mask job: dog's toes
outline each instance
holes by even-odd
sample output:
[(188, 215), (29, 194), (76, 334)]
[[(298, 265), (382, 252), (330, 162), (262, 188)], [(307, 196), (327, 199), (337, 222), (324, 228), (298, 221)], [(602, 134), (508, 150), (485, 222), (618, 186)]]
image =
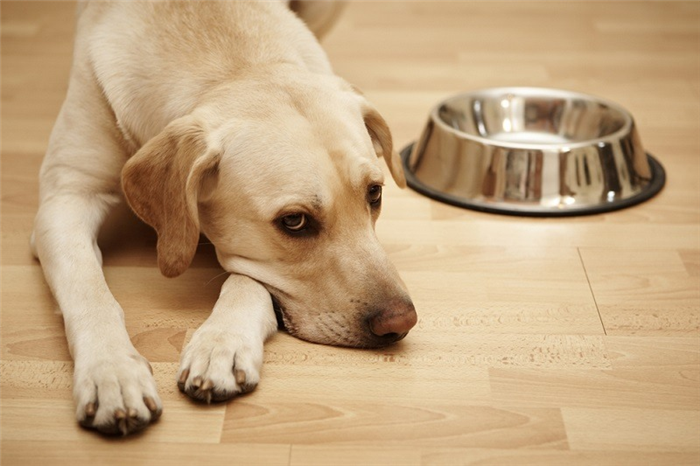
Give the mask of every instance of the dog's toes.
[(228, 400), (236, 395), (236, 391), (218, 387), (211, 379), (205, 379), (201, 376), (190, 377), (190, 368), (182, 370), (177, 382), (179, 390), (194, 399), (208, 403)]
[(242, 393), (247, 393), (253, 391), (258, 385), (260, 378), (259, 368), (262, 362), (262, 354), (256, 356), (251, 348), (245, 348), (237, 352), (234, 359), (234, 364), (233, 371), (236, 384)]
[(240, 393), (236, 391), (220, 390), (213, 390), (211, 400), (215, 402), (221, 402), (229, 400), (233, 398)]
[(188, 387), (183, 391), (192, 398), (207, 403), (225, 401), (230, 399), (237, 395), (239, 391), (228, 389), (225, 387), (221, 387), (216, 384), (210, 379), (203, 379), (200, 377), (196, 377)]
[(114, 435), (127, 435), (141, 430), (147, 426), (152, 419), (141, 417), (136, 409), (131, 409), (126, 410), (121, 409), (116, 409), (108, 418), (99, 422), (95, 422), (95, 414), (87, 416), (79, 421), (80, 425), (87, 428), (96, 430), (105, 434)]
[(111, 435), (126, 435), (141, 430), (159, 418), (162, 412), (162, 404), (157, 394), (156, 386), (145, 359), (141, 357), (136, 358), (128, 356), (99, 362), (91, 366), (78, 367), (75, 374), (74, 394), (78, 407), (76, 415), (80, 426)]
[(125, 413), (122, 409), (115, 413), (115, 417), (118, 421), (119, 432), (123, 435), (126, 435), (130, 433), (136, 432), (145, 428), (152, 419), (141, 417), (136, 409), (130, 408)]
[(236, 383), (240, 389), (242, 393), (247, 393), (253, 391), (257, 386), (257, 382), (251, 381), (249, 382), (245, 371), (238, 369), (234, 369), (235, 379)]
[(213, 386), (213, 382), (208, 379), (204, 380), (202, 376), (197, 376), (192, 379), (188, 387), (186, 383), (186, 393), (191, 397), (198, 400), (203, 401), (209, 404), (212, 400), (211, 390)]
[(126, 435), (141, 430), (147, 426), (149, 422), (149, 419), (141, 417), (135, 409), (122, 410), (121, 408), (114, 411), (114, 425), (107, 427), (107, 433)]
[(228, 400), (240, 394), (249, 392), (255, 389), (260, 379), (260, 369), (263, 359), (263, 351), (262, 342), (252, 341), (244, 335), (233, 334), (204, 326), (195, 333), (183, 352), (177, 383), (180, 391), (197, 400), (209, 403)]
[(215, 402), (219, 402), (229, 400), (242, 393), (246, 393), (253, 390), (257, 384), (248, 383), (246, 375), (244, 371), (232, 370), (229, 375), (224, 377), (192, 376), (189, 369), (184, 369), (178, 379), (178, 388), (184, 393), (196, 400), (208, 403)]

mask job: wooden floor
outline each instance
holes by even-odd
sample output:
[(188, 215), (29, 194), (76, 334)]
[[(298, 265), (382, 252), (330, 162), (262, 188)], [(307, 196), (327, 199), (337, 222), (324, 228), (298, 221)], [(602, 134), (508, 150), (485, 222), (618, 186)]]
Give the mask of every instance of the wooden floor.
[(550, 86), (592, 93), (618, 102), (634, 113), (645, 145), (668, 169), (668, 185), (656, 199), (625, 211), (583, 218), (545, 220), (503, 217), (462, 210), (433, 202), (409, 190), (389, 186), (377, 232), (406, 281), (419, 311), (420, 322), (404, 342), (379, 352), (316, 346), (279, 333), (267, 344), (262, 383), (254, 393), (226, 404), (195, 405), (177, 391), (175, 380), (180, 350), (212, 306), (223, 279), (210, 249), (202, 248), (193, 268), (177, 279), (161, 278), (155, 264), (154, 235), (125, 212), (117, 216), (102, 238), (107, 280), (125, 310), (128, 329), (138, 350), (153, 363), (165, 409), (162, 419), (140, 436), (108, 439), (77, 427), (71, 395), (72, 366), (58, 315), (39, 266), (29, 253), (28, 239), (37, 203), (37, 171), (66, 88), (74, 27), (73, 5), (67, 2), (2, 2), (2, 465), (187, 465), (315, 464), (484, 465), (698, 465), (700, 461), (700, 3), (690, 2), (352, 2), (324, 44), (338, 73), (364, 90), (389, 121), (398, 147), (416, 139), (432, 105), (455, 92), (499, 85)]

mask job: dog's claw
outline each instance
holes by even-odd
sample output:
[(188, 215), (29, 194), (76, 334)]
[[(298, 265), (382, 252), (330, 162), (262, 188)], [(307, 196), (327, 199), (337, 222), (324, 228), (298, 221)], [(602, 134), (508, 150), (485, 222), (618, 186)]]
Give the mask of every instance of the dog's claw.
[(85, 407), (85, 417), (79, 420), (79, 424), (84, 427), (89, 428), (93, 428), (94, 419), (97, 411), (97, 405), (93, 402), (89, 402)]
[(128, 427), (127, 413), (121, 409), (117, 409), (114, 413), (114, 417), (116, 421), (115, 426), (121, 434), (125, 436), (129, 431)]
[(187, 379), (189, 376), (189, 369), (185, 369), (181, 374), (177, 382), (178, 388), (183, 392), (185, 391), (185, 387)]
[(96, 404), (92, 402), (91, 402), (86, 405), (85, 409), (85, 413), (86, 417), (90, 418), (94, 418), (95, 415), (97, 410)]
[(154, 399), (150, 397), (147, 396), (143, 398), (144, 403), (149, 410), (152, 414), (160, 414), (159, 411), (158, 407)]
[(185, 369), (181, 374), (179, 379), (178, 380), (177, 384), (180, 391), (184, 393), (185, 391), (185, 385), (190, 373), (189, 369)]
[(234, 370), (235, 380), (237, 384), (241, 387), (245, 386), (246, 380), (246, 373), (242, 370)]
[(203, 381), (202, 377), (198, 376), (194, 378), (192, 382), (192, 386), (198, 389), (200, 388), (203, 382)]
[(234, 374), (236, 383), (240, 389), (240, 393), (248, 393), (254, 390), (257, 386), (257, 382), (248, 382), (247, 376), (245, 371), (241, 370), (234, 370)]
[(204, 400), (208, 404), (210, 404), (212, 400), (212, 393), (211, 389), (215, 386), (211, 380), (207, 379), (203, 383), (199, 389), (200, 395)]
[(125, 436), (128, 434), (129, 430), (128, 423), (126, 419), (122, 419), (118, 421), (118, 428), (122, 435)]

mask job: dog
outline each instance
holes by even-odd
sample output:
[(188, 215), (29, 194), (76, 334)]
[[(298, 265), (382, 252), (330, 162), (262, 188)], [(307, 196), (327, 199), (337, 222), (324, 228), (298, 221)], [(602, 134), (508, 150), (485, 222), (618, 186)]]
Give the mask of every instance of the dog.
[(403, 188), (406, 180), (386, 122), (359, 90), (335, 75), (313, 32), (282, 2), (98, 2), (79, 5), (73, 63), (66, 98), (55, 123), (40, 172), (40, 202), (30, 243), (61, 311), (74, 367), (74, 396), (79, 424), (106, 433), (125, 434), (138, 431), (158, 419), (163, 408), (148, 361), (135, 350), (125, 328), (123, 311), (105, 283), (97, 234), (109, 211), (123, 200), (157, 232), (157, 263), (163, 275), (173, 278), (188, 269), (202, 234), (214, 245), (218, 261), (228, 275), (212, 312), (184, 348), (176, 384), (190, 397), (208, 402), (225, 400), (254, 389), (259, 381), (264, 341), (278, 329), (278, 316), (289, 334), (314, 343), (363, 348), (379, 347), (399, 341), (418, 321), (405, 285), (376, 238), (374, 226), (381, 209), (384, 174), (378, 159), (384, 159), (395, 182)]

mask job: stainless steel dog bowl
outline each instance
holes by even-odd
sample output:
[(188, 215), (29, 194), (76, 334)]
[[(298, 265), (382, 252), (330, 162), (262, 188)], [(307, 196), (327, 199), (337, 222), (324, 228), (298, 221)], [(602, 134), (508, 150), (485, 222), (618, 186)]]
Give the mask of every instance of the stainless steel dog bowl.
[(545, 216), (578, 215), (605, 212), (633, 205), (648, 199), (660, 191), (665, 182), (665, 170), (654, 158), (645, 153), (631, 115), (617, 104), (584, 94), (566, 91), (538, 88), (511, 87), (487, 89), (453, 96), (435, 107), (419, 140), (401, 152), (409, 186), (421, 193), (444, 202), (481, 211), (516, 215)]

